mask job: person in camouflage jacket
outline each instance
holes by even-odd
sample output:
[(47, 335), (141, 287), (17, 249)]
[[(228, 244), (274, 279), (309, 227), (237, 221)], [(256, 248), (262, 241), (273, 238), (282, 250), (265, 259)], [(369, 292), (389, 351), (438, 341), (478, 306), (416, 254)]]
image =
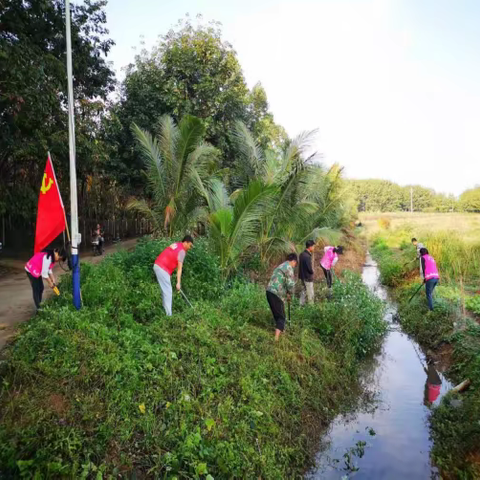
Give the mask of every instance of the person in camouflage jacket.
[(276, 268), (272, 275), (266, 290), (267, 300), (271, 309), (276, 325), (275, 336), (275, 340), (278, 341), (281, 333), (284, 331), (285, 323), (285, 309), (284, 304), (285, 300), (289, 300), (294, 290), (295, 284), (295, 274), (294, 270), (297, 265), (298, 258), (296, 253), (292, 253), (287, 256), (287, 260)]

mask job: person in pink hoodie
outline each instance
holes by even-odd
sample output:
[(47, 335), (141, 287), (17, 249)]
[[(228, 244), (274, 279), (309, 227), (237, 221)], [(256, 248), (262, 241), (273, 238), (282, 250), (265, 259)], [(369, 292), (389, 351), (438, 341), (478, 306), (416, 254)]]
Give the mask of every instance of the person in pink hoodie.
[(429, 311), (433, 311), (434, 307), (433, 298), (433, 292), (439, 281), (439, 274), (438, 269), (436, 263), (434, 259), (426, 248), (420, 248), (420, 267), (426, 288), (426, 293), (428, 304)]
[(65, 261), (67, 257), (64, 250), (55, 249), (53, 250), (48, 250), (36, 253), (26, 264), (25, 267), (26, 273), (30, 281), (32, 288), (34, 302), (37, 311), (40, 309), (44, 288), (43, 280), (45, 279), (54, 292), (59, 296), (59, 293), (53, 271), (53, 265), (61, 259)]
[(326, 279), (328, 288), (331, 288), (332, 284), (332, 276), (331, 269), (334, 267), (338, 260), (338, 255), (343, 253), (343, 246), (325, 246), (324, 249), (324, 254), (320, 262), (323, 271)]

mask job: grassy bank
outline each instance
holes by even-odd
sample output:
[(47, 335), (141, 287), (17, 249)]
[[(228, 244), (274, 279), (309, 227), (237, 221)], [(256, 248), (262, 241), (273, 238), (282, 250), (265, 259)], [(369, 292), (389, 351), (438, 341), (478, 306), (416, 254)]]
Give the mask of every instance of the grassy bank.
[(383, 306), (362, 284), (360, 278), (352, 273), (348, 284), (335, 284), (332, 301), (301, 309), (295, 306), (287, 334), (277, 346), (273, 341), (273, 327), (263, 287), (235, 278), (223, 284), (217, 259), (209, 253), (208, 244), (198, 241), (186, 259), (183, 286), (195, 309), (186, 308), (180, 297), (174, 297), (174, 317), (166, 318), (161, 308), (160, 293), (151, 271), (154, 258), (168, 242), (150, 241), (138, 246), (134, 253), (117, 253), (97, 266), (83, 265), (83, 309), (77, 312), (72, 309), (66, 280), (61, 284), (62, 297), (52, 300), (43, 312), (24, 325), (19, 339), (3, 353), (0, 405), (0, 469), (6, 476), (90, 478), (126, 477), (173, 478), (299, 478), (311, 464), (321, 431), (336, 414), (351, 403), (360, 361), (376, 346), (386, 326), (381, 319)]
[(480, 250), (477, 244), (467, 244), (454, 234), (434, 233), (421, 238), (436, 259), (442, 280), (435, 292), (435, 312), (428, 312), (424, 291), (409, 301), (420, 284), (418, 262), (407, 263), (415, 256), (415, 250), (408, 242), (412, 231), (397, 230), (383, 233), (375, 238), (371, 250), (379, 266), (382, 281), (393, 288), (393, 292), (399, 305), (399, 313), (403, 329), (414, 336), (429, 350), (432, 358), (448, 355), (449, 368), (447, 375), (456, 384), (468, 378), (473, 383), (465, 393), (447, 395), (439, 407), (432, 412), (431, 428), (434, 445), (432, 452), (433, 459), (445, 478), (475, 479), (480, 477), (480, 376), (480, 327), (476, 314), (480, 313), (478, 308), (480, 296), (476, 293), (478, 282), (477, 264)]

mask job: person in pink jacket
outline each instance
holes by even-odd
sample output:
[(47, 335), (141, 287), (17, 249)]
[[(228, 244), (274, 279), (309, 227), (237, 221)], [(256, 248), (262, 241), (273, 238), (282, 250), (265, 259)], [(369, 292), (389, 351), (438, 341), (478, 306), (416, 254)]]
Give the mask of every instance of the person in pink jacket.
[(439, 281), (439, 274), (437, 266), (435, 261), (426, 248), (420, 248), (420, 266), (422, 274), (426, 288), (426, 293), (429, 311), (433, 311), (434, 307), (433, 298), (433, 292)]
[(331, 288), (332, 284), (332, 276), (331, 269), (334, 267), (338, 260), (338, 255), (343, 253), (343, 246), (325, 246), (324, 249), (324, 254), (320, 262), (323, 271), (326, 279), (328, 288)]
[(65, 262), (66, 256), (65, 252), (58, 249), (54, 249), (36, 253), (24, 266), (32, 287), (33, 297), (36, 309), (39, 310), (42, 299), (44, 287), (43, 279), (46, 279), (47, 282), (57, 295), (59, 295), (59, 293), (53, 273), (53, 265), (61, 259)]

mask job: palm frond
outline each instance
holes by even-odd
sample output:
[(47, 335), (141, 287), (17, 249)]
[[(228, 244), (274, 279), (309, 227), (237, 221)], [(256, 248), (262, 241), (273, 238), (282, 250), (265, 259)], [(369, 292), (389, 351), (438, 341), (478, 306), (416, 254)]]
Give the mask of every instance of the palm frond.
[(149, 182), (155, 191), (161, 190), (160, 194), (165, 196), (165, 173), (162, 161), (162, 155), (160, 146), (156, 138), (155, 138), (148, 132), (142, 129), (133, 123), (131, 128), (138, 145), (140, 146), (141, 152), (148, 170), (148, 176)]
[(160, 118), (159, 125), (159, 132), (158, 134), (160, 151), (165, 164), (164, 169), (167, 173), (170, 180), (173, 180), (176, 160), (176, 152), (179, 133), (178, 127), (175, 124), (173, 118), (169, 115), (164, 115)]
[(277, 192), (276, 188), (271, 186), (267, 186), (260, 180), (253, 180), (239, 195), (235, 201), (233, 209), (233, 216), (232, 231), (230, 237), (230, 246), (240, 250), (253, 243), (257, 237), (260, 226), (260, 222), (266, 210), (271, 208), (273, 198)]
[(134, 211), (151, 220), (154, 226), (155, 230), (160, 230), (160, 225), (158, 216), (156, 213), (145, 200), (140, 200), (133, 197), (127, 200), (126, 206), (126, 210)]
[(239, 121), (235, 124), (233, 135), (238, 154), (237, 170), (239, 171), (241, 184), (245, 185), (248, 183), (249, 179), (260, 176), (264, 158), (263, 153), (256, 140), (243, 122)]
[(179, 131), (179, 135), (176, 150), (175, 177), (176, 191), (178, 191), (185, 175), (186, 175), (190, 162), (196, 157), (191, 157), (192, 152), (202, 143), (205, 132), (205, 127), (203, 122), (198, 118), (190, 115), (186, 115), (181, 120), (178, 127)]
[(225, 184), (220, 180), (216, 178), (212, 178), (208, 183), (208, 187), (210, 191), (210, 202), (212, 210), (215, 211), (223, 209), (227, 209), (231, 206), (231, 202)]

